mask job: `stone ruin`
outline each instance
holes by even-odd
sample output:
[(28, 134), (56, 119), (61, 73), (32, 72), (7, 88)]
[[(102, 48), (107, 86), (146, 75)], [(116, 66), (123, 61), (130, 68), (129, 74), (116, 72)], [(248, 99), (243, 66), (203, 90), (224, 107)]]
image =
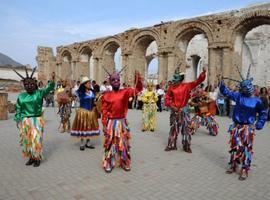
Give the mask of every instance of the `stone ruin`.
[[(80, 80), (81, 77), (86, 75), (100, 83), (107, 77), (103, 67), (107, 68), (111, 72), (118, 67), (115, 61), (116, 52), (120, 50), (120, 54), (121, 58), (120, 62), (122, 67), (126, 67), (122, 75), (123, 82), (132, 84), (135, 70), (138, 70), (146, 79), (148, 66), (152, 59), (156, 58), (158, 62), (158, 71), (157, 76), (158, 82), (170, 80), (175, 69), (178, 67), (187, 73), (187, 79), (192, 80), (197, 76), (202, 66), (208, 67), (207, 76), (207, 84), (214, 84), (218, 82), (218, 77), (222, 75), (230, 78), (240, 79), (236, 66), (240, 68), (244, 74), (250, 63), (252, 64), (252, 72), (259, 84), (270, 86), (269, 59), (269, 27), (261, 28), (261, 35), (256, 32), (252, 33), (254, 28), (270, 24), (270, 3), (265, 3), (237, 10), (176, 21), (162, 22), (149, 27), (141, 28), (134, 28), (115, 35), (71, 44), (57, 47), (56, 56), (54, 56), (52, 48), (39, 46), (36, 59), (38, 64), (38, 78), (44, 82), (48, 80), (52, 71), (56, 72), (58, 78), (74, 80)], [(149, 45), (155, 48), (149, 51)]]

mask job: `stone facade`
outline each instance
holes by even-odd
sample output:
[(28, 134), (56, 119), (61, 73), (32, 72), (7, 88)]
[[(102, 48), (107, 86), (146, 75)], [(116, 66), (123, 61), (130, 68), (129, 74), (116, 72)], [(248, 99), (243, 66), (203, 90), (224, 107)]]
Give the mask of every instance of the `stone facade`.
[(72, 79), (79, 79), (84, 75), (91, 77), (100, 83), (106, 78), (106, 73), (103, 68), (104, 67), (111, 72), (115, 69), (114, 55), (118, 48), (121, 48), (121, 62), (123, 67), (127, 66), (123, 72), (123, 81), (132, 84), (133, 75), (135, 70), (139, 70), (145, 76), (149, 61), (146, 50), (151, 43), (155, 40), (157, 47), (157, 51), (155, 55), (158, 59), (158, 81), (166, 81), (170, 79), (176, 67), (180, 67), (183, 72), (192, 73), (189, 68), (198, 61), (198, 57), (194, 56), (190, 59), (191, 52), (188, 47), (190, 42), (193, 37), (199, 34), (203, 34), (208, 43), (206, 53), (199, 55), (202, 58), (201, 65), (207, 65), (208, 69), (208, 77), (207, 82), (212, 84), (217, 82), (219, 75), (234, 78), (239, 78), (236, 68), (237, 65), (242, 69), (243, 60), (241, 55), (245, 54), (244, 45), (244, 40), (248, 32), (259, 26), (270, 24), (270, 3), (256, 5), (244, 9), (188, 19), (173, 21), (157, 24), (153, 26), (139, 29), (131, 29), (117, 35), (76, 43), (69, 45), (57, 47), (56, 57), (54, 56), (51, 48), (43, 47), (38, 47), (38, 52), (37, 59), (39, 70), (39, 78), (45, 80), (49, 78), (49, 72), (56, 71), (58, 77)]

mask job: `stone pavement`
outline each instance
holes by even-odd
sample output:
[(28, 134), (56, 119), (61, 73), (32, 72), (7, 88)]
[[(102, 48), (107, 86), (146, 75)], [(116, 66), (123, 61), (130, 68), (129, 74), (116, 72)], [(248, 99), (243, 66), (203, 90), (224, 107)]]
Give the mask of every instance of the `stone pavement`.
[(136, 110), (130, 110), (128, 116), (132, 133), (132, 169), (130, 173), (117, 168), (110, 174), (106, 174), (101, 168), (101, 161), (103, 149), (101, 145), (102, 137), (93, 141), (96, 147), (95, 151), (87, 149), (83, 152), (79, 150), (79, 143), (67, 134), (57, 133), (58, 120), (57, 109), (49, 108), (45, 112), (45, 121), (44, 154), (46, 158), (41, 164), (39, 168), (24, 165), (26, 161), (21, 155), (21, 149), (18, 143), (19, 135), (11, 115), (8, 121), (0, 121), (0, 199), (30, 200), (35, 199), (73, 199), (77, 200), (86, 199), (103, 199), (127, 200), (137, 199), (141, 200), (156, 199), (173, 199), (206, 200), (215, 199), (220, 200), (249, 199), (270, 200), (270, 155), (269, 151), (270, 137), (270, 124), (268, 123), (263, 131), (258, 132), (255, 138), (253, 166), (247, 181), (240, 182), (236, 174), (229, 175), (225, 174), (227, 164), (228, 134), (224, 133), (230, 121), (227, 117), (219, 118), (220, 126), (220, 132), (217, 137), (209, 136), (205, 128), (200, 128), (192, 140), (192, 154), (184, 153), (181, 148), (176, 151), (170, 152), (164, 151), (167, 141), (169, 127), (168, 122), (169, 112), (158, 113), (158, 125), (156, 133), (144, 133), (140, 131), (141, 112)]

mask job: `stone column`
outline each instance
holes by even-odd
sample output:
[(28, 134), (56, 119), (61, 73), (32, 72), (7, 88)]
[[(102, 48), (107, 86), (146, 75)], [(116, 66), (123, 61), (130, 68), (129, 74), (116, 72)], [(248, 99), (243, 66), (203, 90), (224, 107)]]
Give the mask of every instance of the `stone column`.
[(231, 77), (232, 63), (232, 52), (230, 48), (223, 48), (223, 57), (222, 61), (221, 72), (224, 77)]
[(218, 75), (222, 73), (221, 71), (222, 67), (222, 49), (218, 48), (209, 48), (209, 57), (208, 66), (209, 64), (207, 71), (208, 69), (208, 84), (214, 84), (216, 81), (217, 83)]
[(121, 74), (122, 82), (125, 82), (126, 84), (127, 80), (127, 75), (129, 71), (129, 64), (128, 66), (129, 55), (127, 54), (125, 54), (121, 56), (122, 58), (122, 67), (126, 67), (125, 68), (122, 72)]
[(104, 67), (103, 64), (103, 60), (104, 59), (100, 58), (98, 60), (98, 80), (100, 84), (104, 81), (105, 77), (105, 73), (106, 73), (103, 68)]
[(100, 83), (98, 79), (98, 62), (97, 58), (93, 58), (93, 67), (92, 65), (93, 69), (93, 78), (99, 85)]
[(165, 82), (167, 81), (168, 71), (168, 55), (163, 53), (164, 54), (160, 53), (158, 55), (158, 83), (163, 82), (161, 81)]
[(176, 57), (174, 53), (170, 53), (168, 54), (167, 67), (167, 80), (171, 80), (172, 77), (174, 73), (175, 67), (175, 63)]

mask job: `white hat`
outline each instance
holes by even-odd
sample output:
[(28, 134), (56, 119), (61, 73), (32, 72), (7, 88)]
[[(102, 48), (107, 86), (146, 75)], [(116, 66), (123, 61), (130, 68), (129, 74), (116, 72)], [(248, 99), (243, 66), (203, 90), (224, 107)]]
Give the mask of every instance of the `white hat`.
[(81, 84), (83, 84), (91, 80), (87, 77), (85, 75), (83, 78), (82, 76)]

